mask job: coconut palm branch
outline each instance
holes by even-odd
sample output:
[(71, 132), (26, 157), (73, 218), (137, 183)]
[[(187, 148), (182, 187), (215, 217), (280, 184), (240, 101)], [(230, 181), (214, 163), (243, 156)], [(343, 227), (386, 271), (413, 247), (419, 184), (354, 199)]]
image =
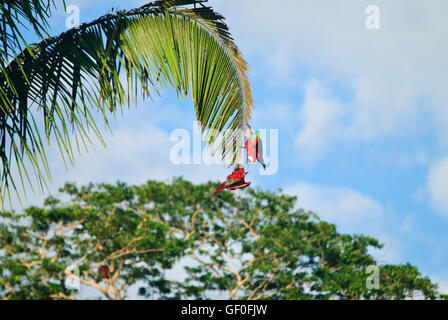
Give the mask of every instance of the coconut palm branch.
[[(48, 36), (46, 30), (49, 26), (47, 20), (51, 15), (51, 10), (54, 5), (54, 0), (4, 0), (0, 2), (0, 41), (1, 45), (0, 60), (2, 63), (13, 57), (22, 51), (22, 48), (28, 46), (27, 42), (24, 38), (23, 31), (30, 28), (40, 37)], [(62, 2), (65, 8), (65, 1)]]
[[(149, 98), (155, 93), (159, 94), (174, 86), (179, 98), (192, 97), (197, 118), (208, 145), (231, 164), (239, 162), (239, 148), (242, 144), (242, 134), (250, 117), (253, 104), (250, 85), (247, 76), (248, 66), (234, 42), (222, 17), (198, 0), (167, 0), (153, 2), (139, 8), (127, 11), (116, 11), (54, 37), (48, 37), (37, 44), (29, 45), (2, 68), (0, 76), (0, 122), (1, 194), (3, 200), (12, 187), (17, 193), (18, 178), (24, 192), (26, 184), (32, 186), (30, 168), (37, 179), (39, 187), (44, 189), (51, 177), (49, 165), (46, 156), (46, 146), (55, 140), (65, 162), (73, 163), (75, 152), (92, 143), (91, 136), (95, 135), (102, 141), (101, 134), (93, 112), (99, 111), (104, 122), (108, 126), (108, 117), (140, 97)], [(35, 27), (40, 31), (43, 24), (37, 22)], [(12, 177), (16, 171), (19, 178)]]

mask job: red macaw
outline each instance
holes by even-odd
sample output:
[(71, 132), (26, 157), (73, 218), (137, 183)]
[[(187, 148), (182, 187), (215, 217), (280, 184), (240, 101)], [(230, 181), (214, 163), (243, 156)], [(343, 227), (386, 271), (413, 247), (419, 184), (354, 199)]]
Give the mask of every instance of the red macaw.
[(245, 148), (247, 152), (247, 160), (249, 165), (253, 164), (257, 161), (262, 165), (265, 170), (266, 166), (263, 159), (263, 150), (262, 141), (260, 138), (260, 132), (257, 130), (254, 134), (252, 130), (250, 130), (250, 131), (250, 135), (248, 139), (246, 140), (244, 149)]
[(247, 173), (244, 169), (245, 168), (237, 166), (232, 173), (228, 176), (226, 181), (222, 182), (218, 188), (213, 194), (212, 197), (215, 197), (217, 194), (225, 189), (233, 190), (240, 189), (248, 187), (251, 183), (249, 182), (245, 182), (244, 178)]
[(109, 266), (103, 265), (101, 266), (100, 266), (98, 270), (98, 274), (103, 278), (108, 279), (110, 278), (110, 271), (108, 267)]

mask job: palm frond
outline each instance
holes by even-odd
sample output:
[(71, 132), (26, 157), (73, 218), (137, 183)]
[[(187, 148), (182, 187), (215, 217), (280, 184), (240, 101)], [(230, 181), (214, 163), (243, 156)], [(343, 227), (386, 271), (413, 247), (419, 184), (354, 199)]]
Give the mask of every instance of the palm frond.
[[(247, 76), (248, 66), (231, 37), (223, 17), (196, 0), (167, 0), (153, 2), (136, 9), (108, 14), (96, 20), (31, 46), (13, 59), (0, 75), (0, 156), (2, 163), (1, 181), (2, 195), (12, 187), (17, 190), (11, 171), (13, 159), (20, 175), (22, 185), (32, 184), (24, 163), (26, 159), (30, 162), (40, 185), (44, 186), (50, 175), (49, 166), (46, 159), (44, 141), (56, 140), (65, 161), (74, 162), (74, 151), (90, 143), (90, 130), (101, 139), (101, 133), (91, 113), (95, 110), (102, 112), (105, 124), (111, 113), (135, 100), (135, 91), (149, 98), (153, 89), (160, 93), (170, 87), (175, 88), (179, 97), (191, 97), (207, 144), (232, 163), (239, 162), (239, 147), (242, 142), (242, 133), (250, 117), (253, 104), (250, 85)], [(43, 121), (45, 132), (40, 132), (38, 121)], [(75, 128), (74, 138), (70, 134), (70, 128)], [(217, 133), (223, 134), (219, 140)]]
[[(27, 42), (24, 38), (24, 30), (33, 29), (38, 38), (42, 39), (49, 36), (45, 30), (49, 27), (47, 20), (50, 16), (52, 7), (54, 7), (54, 0), (4, 0), (0, 2), (0, 67), (4, 69), (13, 58), (22, 51), (24, 46), (26, 50), (30, 49)], [(65, 6), (64, 0), (62, 0), (63, 5)]]

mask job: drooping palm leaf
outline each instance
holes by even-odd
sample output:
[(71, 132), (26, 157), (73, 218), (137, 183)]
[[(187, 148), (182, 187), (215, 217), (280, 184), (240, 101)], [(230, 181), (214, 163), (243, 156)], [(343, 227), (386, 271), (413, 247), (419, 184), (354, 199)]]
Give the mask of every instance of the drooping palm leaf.
[[(79, 150), (81, 144), (90, 143), (89, 128), (101, 139), (100, 133), (91, 112), (96, 109), (102, 112), (107, 124), (107, 115), (135, 99), (134, 93), (139, 92), (147, 98), (154, 88), (158, 93), (172, 86), (176, 89), (179, 97), (192, 97), (198, 121), (209, 145), (232, 163), (239, 162), (238, 146), (242, 145), (242, 131), (249, 120), (253, 103), (250, 86), (247, 75), (248, 66), (232, 39), (220, 15), (197, 0), (169, 0), (150, 3), (137, 9), (110, 14), (32, 46), (20, 54), (4, 69), (0, 78), (0, 155), (2, 163), (1, 186), (3, 191), (9, 190), (10, 183), (16, 190), (16, 184), (12, 179), (11, 164), (13, 159), (23, 184), (32, 184), (24, 163), (25, 158), (29, 160), (41, 185), (50, 177), (49, 167), (46, 160), (44, 142), (55, 139), (60, 148), (63, 158), (72, 162), (74, 158), (74, 145)], [(44, 133), (39, 132), (38, 117), (42, 117), (45, 129)], [(74, 138), (69, 133), (70, 127), (76, 128)], [(224, 133), (219, 140), (216, 132)]]
[[(5, 70), (11, 59), (17, 56), (24, 48), (31, 53), (30, 49), (24, 35), (24, 31), (31, 29), (37, 35), (40, 40), (48, 36), (45, 29), (49, 27), (47, 20), (51, 15), (51, 8), (54, 7), (54, 0), (4, 0), (0, 2), (0, 66), (1, 70)], [(3, 72), (3, 77), (7, 78), (7, 74)], [(61, 3), (65, 6), (65, 1), (61, 0)]]
[[(54, 4), (54, 0), (2, 0), (0, 3), (0, 41), (2, 50), (0, 51), (2, 61), (8, 61), (2, 59), (10, 58), (22, 51), (23, 46), (27, 46), (27, 43), (24, 38), (23, 31), (26, 29), (32, 28), (39, 37), (44, 37), (46, 34), (47, 20), (51, 14), (51, 8)], [(65, 6), (64, 0), (61, 0), (62, 4)]]

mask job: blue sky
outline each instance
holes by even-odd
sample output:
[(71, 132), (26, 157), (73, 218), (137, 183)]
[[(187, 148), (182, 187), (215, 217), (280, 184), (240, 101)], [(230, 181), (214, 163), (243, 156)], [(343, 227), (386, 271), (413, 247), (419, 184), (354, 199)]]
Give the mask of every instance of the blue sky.
[[(448, 253), (446, 249), (448, 220), (448, 114), (446, 83), (448, 47), (446, 14), (448, 7), (447, 1), (385, 0), (366, 1), (332, 0), (285, 0), (280, 4), (265, 0), (209, 0), (210, 5), (225, 16), (234, 38), (251, 66), (250, 78), (256, 105), (253, 115), (252, 127), (279, 130), (279, 169), (275, 175), (258, 175), (258, 167), (248, 168), (253, 185), (264, 189), (281, 190), (298, 196), (298, 206), (315, 211), (325, 220), (335, 223), (341, 232), (363, 233), (376, 237), (385, 244), (385, 249), (374, 253), (382, 263), (410, 263), (418, 266), (423, 273), (440, 284), (443, 292), (448, 293)], [(169, 91), (163, 97), (139, 103), (138, 108), (127, 111), (112, 123), (113, 135), (105, 134), (107, 149), (99, 146), (78, 158), (74, 168), (66, 170), (55, 148), (50, 149), (50, 160), (54, 182), (51, 188), (53, 194), (66, 180), (80, 183), (123, 180), (132, 183), (142, 183), (148, 179), (166, 180), (179, 175), (198, 183), (213, 180), (222, 180), (229, 172), (221, 166), (191, 165), (173, 165), (169, 159), (169, 153), (175, 142), (169, 140), (172, 130), (182, 128), (191, 132), (195, 116), (192, 101), (177, 101), (175, 92)], [(88, 21), (105, 13), (112, 7), (127, 8), (140, 5), (146, 1), (66, 0), (67, 4), (79, 5), (81, 22)], [(380, 30), (369, 30), (365, 27), (366, 7), (372, 3), (380, 9)], [(65, 30), (66, 14), (61, 9), (51, 22), (54, 34)], [(44, 195), (31, 196), (27, 204), (41, 204)]]

